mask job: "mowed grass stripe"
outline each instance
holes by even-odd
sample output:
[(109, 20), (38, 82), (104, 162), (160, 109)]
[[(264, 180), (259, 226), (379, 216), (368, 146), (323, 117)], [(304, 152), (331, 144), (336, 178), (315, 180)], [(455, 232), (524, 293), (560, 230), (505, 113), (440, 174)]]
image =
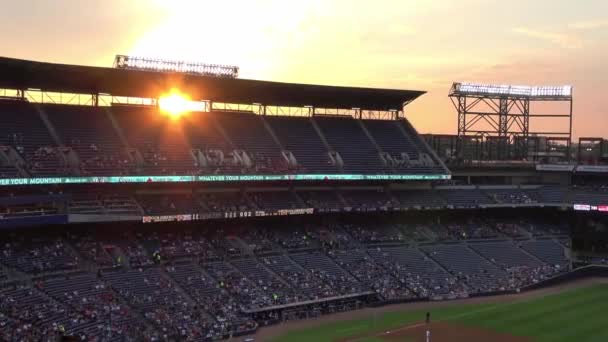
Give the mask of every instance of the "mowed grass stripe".
[(547, 341), (572, 341), (572, 338), (561, 339), (562, 336), (567, 336), (573, 333), (576, 335), (585, 336), (578, 333), (577, 323), (584, 321), (585, 317), (592, 317), (592, 315), (599, 313), (605, 309), (602, 303), (608, 301), (608, 293), (605, 291), (602, 292), (598, 291), (593, 293), (595, 295), (580, 301), (572, 303), (568, 306), (563, 306), (556, 310), (548, 310), (544, 316), (539, 317), (532, 321), (520, 326), (516, 325), (512, 326), (509, 331), (518, 335), (532, 336), (540, 338), (548, 332), (555, 332), (552, 337)]
[(595, 331), (591, 333), (584, 339), (579, 339), (579, 341), (590, 342), (604, 342), (608, 341), (608, 328), (606, 328), (606, 325), (608, 325), (608, 322), (604, 321), (606, 319), (602, 317), (603, 321), (596, 327)]
[[(542, 326), (535, 332), (529, 334), (538, 338), (538, 341), (576, 341), (599, 340), (608, 341), (608, 316), (605, 315), (608, 313), (608, 294), (604, 294), (597, 303), (577, 307), (573, 307), (566, 313), (559, 315), (554, 324), (546, 328)], [(550, 317), (547, 321), (551, 321)]]
[[(550, 296), (535, 300), (518, 303), (510, 305), (506, 304), (502, 307), (486, 315), (473, 315), (455, 321), (469, 325), (473, 325), (521, 336), (535, 337), (547, 341), (561, 341), (560, 336), (570, 336), (563, 341), (571, 341), (573, 336), (581, 336), (575, 330), (574, 323), (582, 320), (590, 315), (601, 313), (605, 309), (608, 302), (608, 287), (602, 285), (589, 288), (570, 291), (557, 295)], [(594, 320), (589, 321), (590, 330), (593, 332)], [(551, 331), (551, 336), (546, 339), (543, 335), (548, 335)], [(608, 326), (603, 328), (608, 330)]]
[(566, 311), (583, 303), (593, 303), (599, 295), (594, 289), (588, 288), (569, 291), (556, 295), (549, 296), (538, 299), (510, 304), (504, 304), (491, 312), (468, 316), (462, 319), (457, 320), (462, 323), (495, 329), (501, 331), (506, 331), (513, 332), (514, 327), (527, 334), (526, 326), (530, 326), (534, 327), (551, 313)]
[[(598, 285), (590, 287), (572, 290), (540, 298), (505, 303), (462, 305), (451, 303), (431, 309), (433, 321), (447, 320), (455, 323), (481, 327), (511, 334), (532, 337), (542, 341), (608, 341), (608, 285)], [(272, 341), (278, 342), (287, 341), (293, 342), (308, 341), (321, 342), (334, 340), (338, 338), (362, 336), (367, 335), (371, 337), (360, 341), (375, 341), (373, 334), (383, 331), (391, 330), (421, 321), (426, 310), (417, 310), (380, 314), (364, 319), (324, 324), (318, 327), (290, 332)]]
[(528, 321), (536, 316), (541, 316), (547, 311), (549, 306), (567, 306), (580, 300), (580, 297), (590, 295), (586, 288), (585, 290), (577, 290), (569, 291), (555, 295), (512, 303), (508, 303), (499, 305), (493, 310), (489, 312), (484, 312), (478, 315), (471, 315), (462, 319), (458, 319), (459, 322), (469, 324), (492, 327), (498, 327), (501, 325), (510, 326), (522, 322)]

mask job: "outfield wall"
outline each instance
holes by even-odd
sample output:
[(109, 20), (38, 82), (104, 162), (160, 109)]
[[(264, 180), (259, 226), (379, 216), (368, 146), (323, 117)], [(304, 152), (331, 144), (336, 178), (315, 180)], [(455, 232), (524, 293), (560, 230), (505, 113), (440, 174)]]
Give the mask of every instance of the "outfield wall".
[(512, 290), (488, 292), (471, 294), (465, 297), (456, 297), (450, 298), (446, 297), (434, 298), (424, 298), (396, 300), (374, 302), (367, 304), (371, 307), (379, 307), (387, 305), (400, 304), (414, 302), (436, 301), (478, 297), (488, 297), (507, 294), (512, 294), (537, 289), (554, 286), (585, 278), (594, 277), (608, 277), (608, 265), (587, 265), (589, 266), (584, 266), (543, 281), (521, 288), (520, 291)]
[(608, 266), (600, 265), (588, 265), (575, 269), (570, 272), (562, 274), (547, 280), (522, 288), (521, 291), (524, 291), (542, 288), (561, 284), (584, 278), (593, 277), (608, 277)]

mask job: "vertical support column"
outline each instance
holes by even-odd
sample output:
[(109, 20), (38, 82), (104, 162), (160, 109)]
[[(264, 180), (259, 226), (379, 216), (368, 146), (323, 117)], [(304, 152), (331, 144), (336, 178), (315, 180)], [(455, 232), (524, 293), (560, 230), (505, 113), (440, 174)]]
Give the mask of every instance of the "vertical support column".
[(572, 139), (572, 127), (573, 117), (572, 119), (573, 113), (573, 99), (571, 96), (570, 100), (569, 113), (569, 127), (568, 142), (567, 151), (568, 149), (568, 154), (567, 158), (568, 162), (572, 162), (572, 154), (570, 150), (571, 143)]
[(467, 134), (466, 109), (466, 97), (458, 96), (457, 99), (458, 124), (458, 134), (457, 138), (456, 147), (457, 155), (459, 158), (464, 156), (465, 142), (465, 138)]
[(356, 119), (361, 120), (362, 118), (362, 110), (359, 108), (354, 108), (355, 116)]
[(501, 160), (507, 158), (507, 151), (508, 133), (509, 111), (509, 102), (510, 102), (508, 98), (499, 98), (499, 123), (498, 128), (497, 151), (497, 159)]
[(509, 110), (508, 106), (509, 102), (507, 98), (500, 98), (499, 101), (499, 122), (498, 133), (499, 137), (503, 137), (503, 138), (507, 136), (508, 128), (508, 122)]
[(466, 135), (466, 97), (459, 97), (461, 96), (457, 97), (458, 107), (457, 109), (458, 113), (458, 136), (461, 137), (465, 135)]
[(523, 139), (523, 147), (522, 145), (523, 153), (523, 157), (527, 159), (528, 157), (528, 151), (529, 145), (528, 141), (529, 137), (529, 130), (530, 100), (525, 98), (522, 102), (523, 116), (523, 127), (522, 131)]
[(393, 120), (397, 120), (399, 116), (398, 111), (396, 110), (389, 110), (390, 118)]
[(313, 117), (315, 114), (315, 108), (312, 106), (307, 106), (304, 108), (307, 108), (308, 112), (308, 116), (311, 117)]
[[(577, 163), (581, 163), (581, 158), (582, 146), (581, 144), (582, 140), (583, 139), (579, 138), (578, 145), (577, 162)], [(601, 152), (601, 144), (600, 146), (600, 154)]]

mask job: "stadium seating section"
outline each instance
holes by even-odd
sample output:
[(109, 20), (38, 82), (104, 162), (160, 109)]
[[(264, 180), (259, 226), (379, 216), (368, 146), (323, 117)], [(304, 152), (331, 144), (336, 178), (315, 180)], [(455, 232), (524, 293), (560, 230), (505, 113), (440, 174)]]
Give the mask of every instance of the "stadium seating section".
[[(333, 174), (338, 173), (373, 174), (395, 173), (412, 174), (447, 173), (438, 161), (424, 164), (417, 163), (421, 155), (432, 155), (416, 134), (408, 130), (409, 124), (396, 121), (383, 121), (357, 120), (351, 117), (300, 117), (262, 116), (244, 112), (228, 112), (192, 113), (178, 121), (172, 121), (151, 106), (116, 105), (112, 108), (42, 104), (3, 100), (0, 104), (0, 126), (2, 130), (0, 172), (1, 177), (93, 176), (126, 175), (266, 174), (313, 173)], [(384, 149), (390, 154), (408, 161), (397, 165), (386, 162), (380, 157)], [(366, 128), (365, 121), (369, 121), (370, 133)]]
[[(576, 204), (605, 205), (608, 201), (607, 192), (589, 188), (573, 188), (550, 186), (512, 187), (440, 186), (423, 190), (418, 188), (410, 189), (361, 186), (348, 188), (324, 186), (287, 188), (283, 187), (250, 188), (230, 186), (232, 187), (155, 190), (136, 191), (125, 189), (110, 191), (106, 189), (83, 190), (61, 189), (60, 195), (52, 193), (44, 194), (44, 190), (34, 188), (30, 195), (19, 190), (0, 197), (0, 215), (5, 218), (13, 218), (59, 214), (97, 215), (130, 217), (134, 219), (147, 215), (212, 214), (219, 218), (227, 213), (262, 211), (270, 214), (282, 211), (300, 209), (314, 210), (318, 213), (350, 211), (362, 212), (424, 210), (471, 208), (532, 207), (567, 207)], [(543, 235), (548, 231), (541, 224), (529, 229), (534, 235)], [(512, 225), (504, 225), (503, 229), (512, 231), (506, 234), (515, 237), (523, 235)], [(467, 232), (484, 238), (491, 237), (478, 230)]]
[(288, 221), (213, 223), (202, 226), (183, 225), (145, 226), (126, 224), (105, 229), (77, 227), (57, 232), (28, 231), (4, 234), (0, 246), (0, 319), (5, 339), (37, 339), (67, 334), (90, 340), (188, 339), (207, 340), (245, 334), (268, 322), (269, 314), (279, 309), (319, 302), (333, 302), (355, 298), (361, 302), (394, 302), (436, 298), (456, 298), (469, 295), (516, 290), (569, 270), (568, 240), (549, 234), (535, 239), (529, 228), (537, 225), (547, 232), (560, 230), (550, 221), (516, 225), (528, 236), (513, 239), (503, 227), (512, 223), (498, 219), (463, 217), (449, 219), (445, 225), (435, 221), (370, 220), (328, 218), (307, 223)]
[[(482, 186), (422, 182), (402, 183), (364, 182), (331, 183), (324, 180), (312, 183), (249, 183), (117, 185), (15, 187), (0, 196), (0, 239), (0, 341), (58, 340), (66, 334), (87, 341), (210, 341), (254, 333), (260, 326), (279, 321), (316, 315), (324, 304), (327, 312), (398, 302), (449, 299), (518, 291), (571, 270), (570, 227), (558, 218), (561, 213), (538, 215), (540, 208), (516, 210), (505, 214), (500, 207), (564, 207), (573, 204), (608, 205), (607, 187), (546, 185)], [(363, 120), (348, 116), (315, 115), (310, 117), (265, 115), (229, 110), (188, 114), (174, 121), (149, 106), (120, 105), (97, 107), (39, 104), (1, 99), (0, 104), (0, 178), (54, 177), (59, 176), (320, 174), (399, 174), (432, 175), (449, 173), (407, 120)], [(80, 223), (55, 229), (51, 226), (20, 230), (10, 224), (31, 218), (37, 224), (53, 217)], [(141, 220), (180, 220), (184, 216), (189, 223), (141, 224)]]

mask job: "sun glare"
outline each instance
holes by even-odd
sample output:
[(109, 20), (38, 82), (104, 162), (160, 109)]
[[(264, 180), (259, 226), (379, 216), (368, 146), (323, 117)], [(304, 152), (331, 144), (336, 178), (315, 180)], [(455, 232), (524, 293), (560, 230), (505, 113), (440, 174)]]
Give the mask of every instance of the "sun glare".
[(191, 101), (189, 97), (185, 95), (178, 92), (173, 92), (166, 95), (161, 96), (158, 101), (158, 104), (161, 112), (168, 115), (171, 119), (177, 119), (187, 112), (191, 110)]

